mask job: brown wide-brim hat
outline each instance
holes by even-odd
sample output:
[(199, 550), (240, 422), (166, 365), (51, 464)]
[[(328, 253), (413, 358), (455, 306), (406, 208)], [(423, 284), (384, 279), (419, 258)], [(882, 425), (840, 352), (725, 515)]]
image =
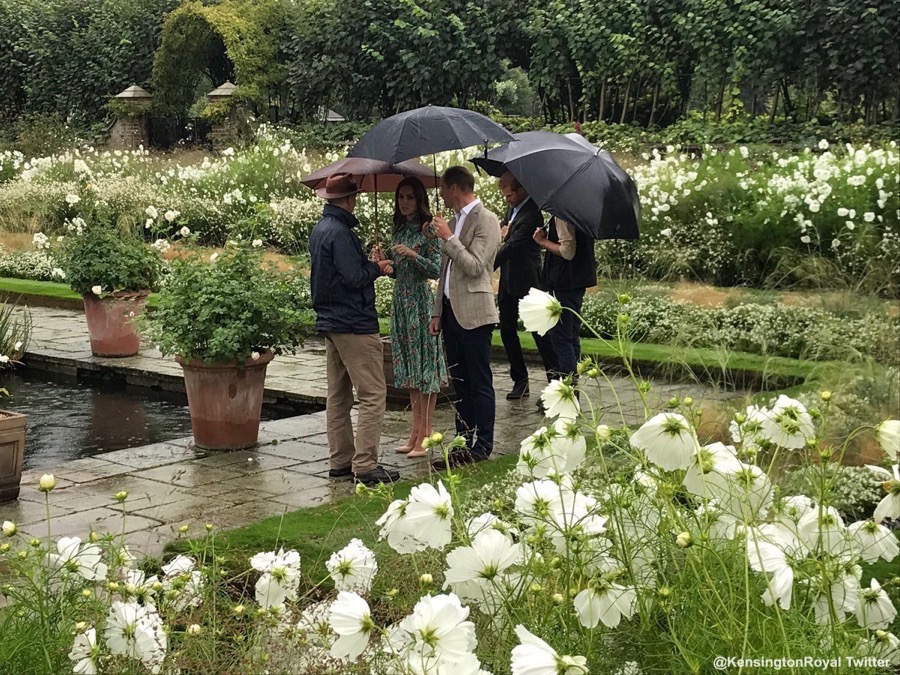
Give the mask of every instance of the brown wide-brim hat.
[(326, 179), (324, 186), (316, 190), (316, 194), (321, 198), (326, 199), (338, 199), (350, 196), (359, 193), (361, 190), (351, 173), (336, 173)]

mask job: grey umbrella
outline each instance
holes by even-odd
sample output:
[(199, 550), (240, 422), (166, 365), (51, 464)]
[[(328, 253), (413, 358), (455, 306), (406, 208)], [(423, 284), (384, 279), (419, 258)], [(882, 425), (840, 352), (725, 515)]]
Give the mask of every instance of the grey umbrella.
[(401, 113), (385, 119), (364, 134), (348, 153), (349, 157), (366, 157), (394, 164), (413, 158), (448, 150), (487, 145), (496, 142), (505, 143), (516, 139), (503, 127), (483, 115), (472, 111), (449, 107), (427, 106)]
[(491, 175), (499, 176), (508, 170), (515, 176), (541, 209), (568, 222), (597, 239), (638, 239), (639, 232), (640, 205), (636, 186), (631, 178), (615, 161), (609, 153), (594, 146), (581, 136), (539, 131), (515, 134), (516, 141), (489, 151), (486, 156), (473, 158), (471, 162)]

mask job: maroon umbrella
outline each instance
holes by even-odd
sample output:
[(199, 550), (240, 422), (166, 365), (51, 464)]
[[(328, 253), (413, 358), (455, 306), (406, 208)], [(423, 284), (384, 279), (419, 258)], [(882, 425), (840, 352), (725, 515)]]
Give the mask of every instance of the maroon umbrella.
[(402, 180), (408, 177), (417, 177), (427, 189), (439, 187), (440, 179), (433, 170), (413, 159), (394, 164), (362, 157), (348, 157), (332, 163), (305, 177), (300, 182), (313, 189), (322, 188), (328, 177), (337, 173), (347, 173), (353, 175), (362, 192), (375, 193), (375, 234), (376, 244), (379, 244), (378, 221), (378, 202), (377, 193), (382, 192), (394, 192)]
[(351, 173), (363, 192), (394, 192), (405, 177), (417, 177), (427, 189), (439, 186), (440, 179), (433, 170), (413, 159), (395, 164), (362, 157), (348, 157), (332, 163), (303, 178), (301, 182), (309, 187), (316, 189), (323, 186), (328, 177), (337, 173)]

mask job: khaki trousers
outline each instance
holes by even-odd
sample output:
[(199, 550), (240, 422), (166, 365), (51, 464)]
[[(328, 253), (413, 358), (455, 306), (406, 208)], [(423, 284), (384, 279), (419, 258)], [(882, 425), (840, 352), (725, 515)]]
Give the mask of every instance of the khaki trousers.
[[(349, 467), (357, 474), (371, 471), (377, 467), (380, 440), (386, 407), (386, 384), (383, 367), (383, 347), (378, 334), (325, 333), (327, 372), (327, 399), (326, 408), (327, 434), (330, 450), (330, 465), (333, 470)], [(359, 400), (359, 410), (355, 442), (351, 419), (354, 387)]]

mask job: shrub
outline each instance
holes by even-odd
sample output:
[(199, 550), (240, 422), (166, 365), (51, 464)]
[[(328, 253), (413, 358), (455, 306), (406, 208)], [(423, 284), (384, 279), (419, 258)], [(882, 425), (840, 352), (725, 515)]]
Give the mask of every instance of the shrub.
[(245, 240), (228, 242), (224, 251), (211, 261), (197, 250), (173, 261), (170, 274), (160, 294), (157, 309), (146, 318), (150, 337), (164, 355), (175, 354), (187, 360), (194, 359), (207, 362), (243, 362), (255, 352), (293, 353), (295, 349), (311, 331), (313, 323), (308, 286), (298, 283), (296, 275), (279, 271), (273, 266), (263, 264), (261, 249)]

